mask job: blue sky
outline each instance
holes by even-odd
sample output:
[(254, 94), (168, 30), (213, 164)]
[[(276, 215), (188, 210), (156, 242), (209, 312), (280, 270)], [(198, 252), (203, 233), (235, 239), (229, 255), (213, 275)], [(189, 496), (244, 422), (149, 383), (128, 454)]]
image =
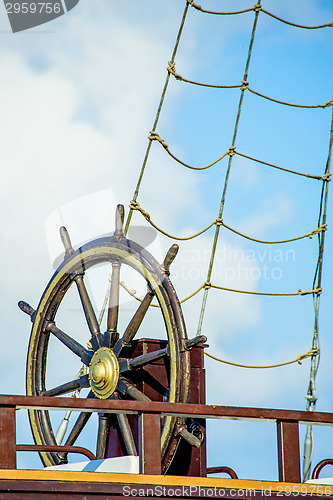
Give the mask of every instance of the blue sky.
[[(13, 36), (4, 9), (0, 13), (1, 110), (2, 217), (2, 341), (5, 352), (15, 349), (15, 376), (9, 355), (5, 360), (0, 392), (24, 394), (25, 362), (30, 323), (17, 307), (17, 300), (24, 299), (35, 307), (52, 273), (53, 260), (60, 252), (57, 234), (58, 220), (69, 226), (74, 245), (112, 230), (114, 204), (121, 201), (126, 207), (133, 195), (165, 77), (185, 2), (174, 0), (161, 4), (148, 0), (124, 3), (82, 0), (74, 10), (49, 24)], [(203, 326), (212, 353), (228, 360), (248, 364), (272, 364), (293, 359), (311, 348), (314, 315), (311, 296), (268, 298), (210, 290)], [(269, 240), (283, 239), (304, 234), (316, 228), (321, 182), (288, 174), (234, 156), (223, 216), (224, 223), (253, 237)], [(332, 99), (332, 29), (304, 30), (284, 25), (260, 12), (248, 79), (251, 88), (278, 99), (301, 104), (322, 104)], [(332, 108), (307, 110), (281, 106), (246, 92), (236, 144), (237, 151), (293, 170), (322, 175), (327, 157)], [(157, 130), (176, 156), (195, 167), (208, 164), (226, 152), (231, 144), (240, 89), (209, 89), (190, 85), (171, 78)], [(154, 141), (138, 200), (156, 223), (175, 235), (191, 235), (217, 218), (228, 158), (207, 170), (195, 172), (173, 162), (158, 143)], [(316, 237), (276, 247), (252, 243), (222, 228), (212, 279), (213, 284), (254, 291), (294, 292), (311, 289), (317, 254)], [(209, 83), (238, 84), (242, 81), (254, 12), (236, 16), (210, 16), (190, 9), (176, 59), (176, 71), (186, 78)], [(207, 399), (209, 403), (304, 409), (310, 362), (269, 370), (245, 370), (207, 360)], [(231, 465), (243, 477), (276, 479), (275, 428), (269, 424), (213, 423), (208, 439), (209, 465)], [(318, 411), (333, 411), (331, 361), (333, 354), (330, 313), (332, 298), (332, 239), (327, 231), (320, 317), (321, 361), (317, 379)], [(199, 238), (182, 243), (171, 276), (180, 299), (197, 289), (205, 280), (214, 229)], [(309, 0), (304, 2), (263, 0), (263, 8), (293, 22), (308, 25), (330, 23), (333, 17), (331, 2)], [(332, 429), (315, 429), (315, 463), (331, 454)], [(189, 338), (195, 335), (203, 292), (183, 306)], [(201, 1), (202, 8), (225, 11), (253, 7), (251, 2)], [(172, 242), (160, 235), (151, 250), (159, 261)], [(18, 433), (22, 442), (31, 439), (24, 418), (20, 416)], [(134, 214), (133, 225), (147, 225), (140, 214)], [(22, 467), (34, 462), (21, 455)]]

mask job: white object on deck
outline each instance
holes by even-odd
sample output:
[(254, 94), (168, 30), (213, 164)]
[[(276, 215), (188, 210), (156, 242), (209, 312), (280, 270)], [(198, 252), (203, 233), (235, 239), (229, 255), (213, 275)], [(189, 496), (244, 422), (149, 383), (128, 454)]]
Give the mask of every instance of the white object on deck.
[(44, 470), (60, 470), (73, 471), (96, 472), (126, 473), (139, 474), (139, 456), (123, 456), (119, 457), (95, 460), (71, 463), (45, 467)]
[(320, 478), (316, 479), (312, 479), (308, 480), (305, 482), (306, 484), (310, 483), (315, 484), (322, 484), (333, 485), (333, 478)]

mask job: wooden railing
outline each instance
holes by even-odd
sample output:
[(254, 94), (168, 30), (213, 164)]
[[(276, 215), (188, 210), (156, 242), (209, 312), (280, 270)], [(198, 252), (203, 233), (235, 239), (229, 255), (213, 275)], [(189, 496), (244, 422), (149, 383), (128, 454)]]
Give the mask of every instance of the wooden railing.
[(24, 409), (54, 409), (75, 410), (95, 412), (137, 414), (139, 418), (139, 440), (140, 472), (147, 474), (161, 474), (160, 425), (161, 416), (226, 419), (241, 420), (274, 421), (277, 427), (278, 461), (279, 481), (288, 482), (300, 482), (299, 424), (310, 424), (333, 425), (333, 413), (326, 413), (272, 409), (191, 404), (180, 404), (163, 402), (151, 402), (125, 401), (114, 399), (107, 400), (29, 396), (0, 395), (0, 469), (16, 469), (16, 452), (25, 447), (34, 445), (16, 445), (15, 410)]

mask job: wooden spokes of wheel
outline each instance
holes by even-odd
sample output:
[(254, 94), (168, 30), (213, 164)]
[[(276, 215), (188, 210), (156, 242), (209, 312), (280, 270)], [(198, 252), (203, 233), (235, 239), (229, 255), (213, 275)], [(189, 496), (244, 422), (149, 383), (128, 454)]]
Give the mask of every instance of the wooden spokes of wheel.
[[(36, 311), (23, 302), (18, 303), (22, 310), (30, 315), (33, 323), (28, 352), (26, 382), (28, 395), (38, 395), (57, 396), (72, 393), (83, 388), (88, 388), (87, 398), (130, 398), (136, 400), (151, 401), (136, 385), (136, 372), (161, 358), (167, 358), (168, 380), (168, 389), (164, 400), (171, 402), (187, 402), (189, 394), (189, 349), (204, 340), (187, 341), (185, 327), (179, 302), (169, 278), (169, 267), (177, 251), (176, 245), (171, 247), (163, 264), (159, 264), (143, 247), (125, 238), (122, 231), (123, 207), (118, 205), (116, 216), (116, 229), (113, 236), (94, 240), (73, 251), (66, 228), (61, 228), (61, 237), (66, 249), (64, 261), (55, 272), (45, 290)], [(87, 367), (88, 373), (48, 388), (47, 367), (51, 341), (60, 343), (77, 359)], [(147, 285), (147, 293), (141, 300), (126, 327), (120, 331), (118, 318), (122, 315), (119, 300), (122, 271), (127, 268), (141, 275)], [(102, 264), (109, 266), (112, 274), (106, 314), (107, 318), (105, 331), (101, 332), (91, 297), (85, 282), (86, 272)], [(128, 354), (139, 336), (145, 337), (142, 322), (149, 312), (154, 297), (163, 319), (161, 323), (168, 344), (163, 348), (134, 357)], [(65, 296), (74, 291), (79, 296), (87, 332), (86, 340), (88, 347), (75, 339), (75, 332), (63, 332), (60, 318), (58, 323), (59, 308)], [(171, 416), (161, 420), (161, 441), (162, 471), (166, 471), (173, 458), (180, 435), (184, 435), (184, 425)], [(30, 410), (29, 417), (35, 444), (57, 444), (49, 412), (45, 410)], [(118, 414), (117, 422), (127, 454), (137, 454), (130, 424), (126, 415)], [(100, 413), (97, 434), (97, 458), (105, 458), (108, 438), (108, 416)], [(81, 412), (63, 444), (73, 445), (87, 423), (91, 414)], [(64, 455), (53, 452), (41, 452), (41, 458), (45, 466), (64, 463)]]

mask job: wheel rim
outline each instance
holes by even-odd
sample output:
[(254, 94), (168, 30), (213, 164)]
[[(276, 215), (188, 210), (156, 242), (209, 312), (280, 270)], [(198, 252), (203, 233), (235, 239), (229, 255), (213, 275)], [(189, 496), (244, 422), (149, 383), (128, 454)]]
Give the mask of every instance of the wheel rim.
[[(45, 322), (53, 322), (63, 298), (66, 294), (74, 281), (74, 276), (79, 273), (83, 273), (100, 263), (113, 262), (130, 267), (139, 273), (145, 280), (157, 299), (163, 317), (169, 348), (170, 375), (168, 402), (187, 402), (189, 386), (189, 355), (187, 351), (180, 352), (179, 341), (186, 338), (185, 328), (178, 300), (170, 281), (167, 275), (156, 261), (145, 249), (133, 242), (122, 237), (113, 237), (96, 240), (81, 247), (61, 264), (51, 279), (44, 292), (36, 312), (30, 340), (27, 364), (27, 394), (35, 395), (42, 394), (46, 389), (45, 375), (46, 371), (50, 333), (45, 331)], [(50, 417), (48, 411), (30, 410), (29, 416), (34, 439), (37, 444), (56, 444)], [(161, 439), (162, 469), (166, 471), (174, 455), (179, 438), (174, 435), (176, 419), (172, 417), (167, 417), (162, 424)], [(40, 453), (44, 465), (51, 465), (62, 463), (58, 453)], [(116, 387), (116, 395), (120, 394)]]

